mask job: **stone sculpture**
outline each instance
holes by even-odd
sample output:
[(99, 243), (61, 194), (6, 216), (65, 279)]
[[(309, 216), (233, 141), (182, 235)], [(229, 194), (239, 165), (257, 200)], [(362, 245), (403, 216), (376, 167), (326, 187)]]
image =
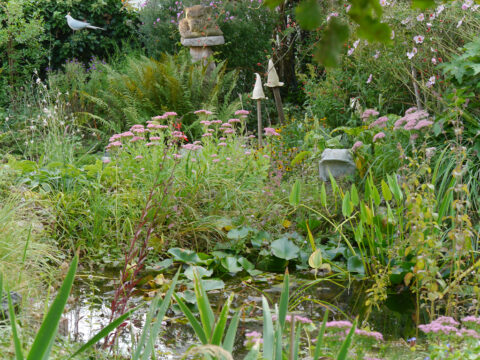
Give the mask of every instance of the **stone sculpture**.
[(212, 8), (207, 6), (200, 5), (196, 5), (185, 9), (185, 18), (179, 22), (179, 30), (182, 38), (185, 39), (212, 36), (221, 36), (223, 33), (215, 22), (212, 17)]
[(354, 175), (355, 173), (356, 167), (349, 149), (325, 149), (321, 155), (321, 159), (319, 165), (319, 176), (321, 180), (325, 181), (329, 181), (330, 177), (329, 173), (335, 178), (342, 177), (348, 175)]
[[(185, 9), (185, 18), (179, 22), (179, 31), (181, 35), (181, 44), (190, 48), (190, 53), (194, 62), (210, 57), (213, 53), (211, 46), (224, 44), (224, 40), (223, 33), (215, 22), (212, 15), (212, 7), (200, 5), (196, 5)], [(213, 62), (209, 64), (209, 71), (216, 67)], [(207, 63), (205, 59), (203, 63)]]

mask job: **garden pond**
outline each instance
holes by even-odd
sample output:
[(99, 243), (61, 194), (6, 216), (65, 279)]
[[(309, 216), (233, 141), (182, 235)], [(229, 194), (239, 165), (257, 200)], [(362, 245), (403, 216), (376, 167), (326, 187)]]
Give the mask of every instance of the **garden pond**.
[[(326, 307), (328, 307), (332, 318), (340, 320), (357, 316), (364, 319), (368, 311), (364, 306), (367, 293), (371, 283), (359, 280), (345, 281), (316, 277), (312, 272), (297, 272), (291, 276), (291, 294), (290, 303), (292, 312), (311, 319), (316, 323), (321, 323)], [(203, 280), (213, 289), (207, 293), (214, 309), (221, 309), (229, 294), (235, 293), (233, 308), (243, 307), (244, 311), (237, 336), (234, 354), (242, 358), (244, 334), (250, 331), (262, 331), (262, 316), (261, 295), (267, 297), (271, 303), (278, 303), (282, 287), (283, 274), (275, 273), (263, 273), (256, 276), (238, 276), (221, 279)], [(107, 269), (100, 274), (85, 273), (77, 275), (70, 307), (65, 315), (69, 336), (76, 341), (85, 341), (110, 322), (110, 306), (113, 298), (120, 269)], [(399, 288), (390, 293), (382, 306), (373, 309), (368, 316), (368, 323), (371, 329), (382, 333), (389, 342), (407, 350), (407, 343), (403, 340), (415, 334), (414, 311), (414, 299), (409, 291)], [(163, 323), (164, 329), (156, 344), (158, 359), (175, 359), (177, 355), (184, 354), (191, 345), (199, 343), (192, 328), (175, 304), (167, 313)], [(133, 318), (127, 323), (126, 330), (119, 337), (119, 350), (126, 355), (136, 337), (140, 336), (148, 308), (147, 304), (134, 314)], [(158, 276), (158, 272), (145, 275), (129, 305), (133, 307), (148, 301), (158, 289), (154, 287), (174, 276), (170, 273)], [(192, 282), (186, 279), (177, 286), (177, 292), (182, 294), (184, 300), (194, 308), (195, 296), (189, 288)]]

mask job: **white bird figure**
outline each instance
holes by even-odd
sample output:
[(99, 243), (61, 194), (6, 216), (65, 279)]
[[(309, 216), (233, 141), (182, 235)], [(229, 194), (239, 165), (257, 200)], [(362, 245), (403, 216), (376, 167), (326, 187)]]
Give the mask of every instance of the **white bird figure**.
[(64, 17), (66, 17), (68, 25), (73, 31), (80, 30), (87, 28), (91, 29), (95, 29), (106, 30), (103, 28), (91, 25), (90, 23), (77, 20), (71, 17), (70, 13), (69, 13)]

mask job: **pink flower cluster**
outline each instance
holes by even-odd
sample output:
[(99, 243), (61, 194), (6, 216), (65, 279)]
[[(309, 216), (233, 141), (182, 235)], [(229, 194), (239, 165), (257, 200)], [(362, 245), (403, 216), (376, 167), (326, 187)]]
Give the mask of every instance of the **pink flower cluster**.
[(358, 141), (353, 144), (355, 145), (353, 145), (351, 150), (354, 152), (359, 148), (362, 146), (363, 146), (363, 142), (362, 141)]
[(249, 332), (245, 333), (246, 341), (245, 339), (244, 346), (252, 346), (256, 344), (263, 343), (262, 334), (256, 331), (251, 331), (253, 332)]
[(194, 151), (202, 149), (203, 147), (200, 143), (199, 141), (195, 141), (194, 143), (184, 144), (183, 143), (182, 148), (187, 150)]
[(432, 125), (434, 121), (428, 120), (429, 116), (428, 112), (424, 110), (419, 110), (414, 106), (406, 111), (404, 116), (396, 121), (394, 125), (394, 130), (402, 128), (406, 130), (418, 130)]
[(462, 322), (472, 323), (476, 323), (474, 324), (480, 325), (480, 317), (470, 316), (468, 316), (464, 318), (463, 317)]
[(326, 323), (326, 328), (350, 328), (352, 327), (352, 323), (349, 321), (332, 321)]
[[(435, 334), (442, 333), (446, 335), (454, 335), (460, 337), (471, 337), (476, 339), (480, 339), (480, 334), (473, 329), (459, 328), (460, 323), (451, 317), (442, 316), (428, 324), (417, 326), (421, 331), (427, 334)], [(477, 322), (480, 318), (476, 318), (472, 316), (462, 319), (462, 321), (467, 323), (472, 322)]]
[(212, 115), (213, 113), (211, 111), (202, 109), (200, 110), (198, 110), (194, 111), (194, 114), (199, 114)]
[[(348, 332), (353, 325), (350, 321), (344, 321), (332, 321), (326, 323), (326, 328), (331, 329), (339, 329), (342, 336), (346, 336)], [(355, 333), (356, 335), (374, 339), (374, 340), (379, 341), (383, 341), (383, 336), (380, 332), (370, 331), (359, 329), (355, 329)], [(340, 333), (338, 332), (335, 334), (337, 335)]]
[(361, 116), (362, 120), (365, 122), (371, 117), (375, 117), (379, 115), (379, 112), (373, 109), (366, 109), (362, 115)]
[(168, 118), (170, 116), (177, 116), (179, 115), (175, 112), (166, 112), (162, 115), (157, 116), (151, 118), (155, 121), (160, 120), (164, 120)]
[(376, 126), (382, 128), (384, 128), (385, 127), (388, 120), (387, 116), (382, 116), (369, 125), (369, 128), (372, 128)]
[(383, 341), (383, 336), (381, 333), (373, 331), (362, 330), (360, 329), (356, 329), (355, 332), (356, 335), (363, 336), (368, 338), (372, 338), (378, 341)]
[(277, 131), (273, 128), (265, 127), (264, 129), (266, 137), (267, 136), (280, 136), (280, 134), (276, 132)]
[(241, 117), (247, 117), (250, 112), (246, 110), (242, 110), (244, 109), (235, 111), (234, 115), (239, 115)]
[(385, 138), (385, 136), (386, 136), (384, 132), (380, 132), (376, 134), (373, 137), (372, 141), (375, 142), (380, 139)]
[[(314, 322), (310, 319), (306, 317), (303, 317), (299, 315), (294, 315), (294, 320), (295, 322), (299, 322), (305, 324), (310, 324)], [(292, 320), (292, 315), (288, 314), (285, 319), (287, 322), (291, 322)], [(272, 315), (272, 320), (276, 321), (278, 318), (276, 314)]]

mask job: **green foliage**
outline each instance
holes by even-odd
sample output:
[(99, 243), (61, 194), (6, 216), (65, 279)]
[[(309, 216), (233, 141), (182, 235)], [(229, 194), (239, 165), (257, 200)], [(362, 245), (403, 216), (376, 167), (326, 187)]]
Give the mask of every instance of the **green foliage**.
[[(42, 45), (50, 51), (48, 65), (50, 69), (58, 69), (69, 59), (75, 58), (84, 64), (88, 63), (91, 58), (95, 56), (101, 59), (107, 59), (118, 49), (122, 47), (122, 42), (130, 40), (138, 22), (136, 13), (127, 7), (122, 1), (112, 0), (45, 0), (40, 2), (32, 1), (29, 7), (30, 11), (38, 11), (45, 21), (46, 42)], [(106, 29), (105, 31), (85, 30), (74, 32), (68, 27), (65, 17), (69, 11), (74, 19), (84, 20)]]
[[(424, 14), (425, 21), (417, 21), (416, 17), (420, 15), (421, 10), (413, 10), (405, 3), (396, 2), (383, 7), (383, 19), (393, 30), (387, 34), (392, 45), (386, 45), (379, 43), (365, 42), (359, 28), (352, 26), (350, 40), (341, 42), (342, 50), (341, 67), (337, 69), (327, 69), (323, 71), (322, 67), (311, 64), (301, 69), (305, 75), (301, 77), (307, 99), (305, 104), (317, 118), (326, 117), (329, 125), (333, 128), (358, 121), (358, 111), (365, 108), (376, 108), (386, 113), (398, 114), (419, 101), (425, 109), (441, 113), (445, 103), (447, 85), (440, 76), (438, 64), (448, 61), (460, 52), (452, 43), (461, 45), (472, 40), (480, 27), (477, 12), (461, 10), (461, 3), (444, 4), (444, 11), (436, 9)], [(336, 19), (345, 22), (354, 9), (353, 4), (348, 14), (340, 7), (335, 9), (339, 15)], [(424, 36), (423, 42), (418, 44), (413, 40), (416, 35)], [(414, 53), (413, 47), (418, 51), (410, 60), (406, 53)], [(436, 80), (434, 86), (430, 85), (429, 80), (434, 76)], [(430, 14), (436, 17), (432, 20), (427, 18)], [(418, 95), (415, 94), (414, 86), (418, 87)], [(323, 51), (321, 56), (328, 56)], [(429, 28), (426, 23), (433, 24)], [(412, 70), (417, 74), (413, 77)]]
[(143, 57), (139, 58), (132, 56), (126, 59), (123, 68), (115, 69), (107, 65), (103, 66), (101, 75), (91, 79), (80, 96), (84, 97), (93, 107), (95, 114), (101, 117), (119, 131), (137, 123), (143, 123), (152, 117), (174, 109), (181, 117), (181, 123), (189, 129), (197, 119), (193, 111), (204, 108), (212, 109), (220, 119), (231, 115), (238, 105), (235, 89), (237, 75), (235, 71), (228, 72), (224, 63), (219, 63), (211, 73), (207, 73), (207, 67), (200, 64), (192, 64), (187, 52), (183, 51), (177, 55), (163, 55), (160, 61)]
[(39, 69), (47, 52), (41, 43), (45, 39), (43, 19), (38, 9), (32, 12), (28, 10), (29, 6), (36, 2), (28, 0), (13, 0), (0, 3), (0, 102), (1, 105), (7, 100), (5, 91), (8, 89), (10, 100), (13, 100), (13, 94), (17, 87), (24, 84), (32, 75), (35, 69)]
[(234, 294), (233, 293), (229, 296), (220, 313), (216, 321), (214, 312), (211, 306), (206, 292), (199, 276), (194, 272), (195, 277), (194, 282), (195, 296), (201, 320), (199, 322), (194, 315), (181, 298), (176, 293), (174, 296), (180, 308), (193, 328), (198, 338), (203, 345), (212, 345), (221, 347), (228, 352), (232, 351), (233, 346), (235, 339), (240, 317), (240, 310), (236, 310), (228, 327), (226, 327), (227, 320), (230, 312), (230, 309)]
[(276, 13), (249, 1), (199, 1), (193, 1), (189, 0), (181, 1), (170, 0), (166, 1), (154, 0), (147, 3), (140, 11), (141, 24), (139, 28), (142, 41), (145, 45), (147, 54), (157, 59), (161, 59), (164, 52), (172, 54), (179, 50), (180, 35), (178, 29), (178, 23), (184, 16), (184, 8), (195, 4), (202, 3), (213, 8), (213, 15), (225, 38), (225, 44), (214, 48), (216, 58), (225, 62), (229, 70), (235, 69), (240, 73), (239, 92), (251, 92), (251, 74), (259, 70), (259, 64), (265, 64), (266, 54), (270, 52), (271, 46), (271, 39), (277, 19)]

